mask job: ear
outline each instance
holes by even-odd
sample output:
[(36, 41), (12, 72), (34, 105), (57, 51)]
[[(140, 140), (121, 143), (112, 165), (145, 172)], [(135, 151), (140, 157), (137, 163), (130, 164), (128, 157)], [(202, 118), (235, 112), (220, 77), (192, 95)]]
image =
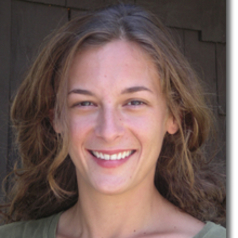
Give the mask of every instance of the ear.
[(53, 127), (55, 132), (58, 134), (61, 134), (62, 133), (62, 129), (60, 123), (55, 121), (55, 119), (52, 124)]
[(179, 127), (177, 122), (173, 116), (171, 115), (170, 115), (167, 121), (167, 126), (166, 124), (167, 130), (167, 132), (170, 134), (174, 134), (178, 131)]
[(50, 121), (53, 128), (56, 133), (59, 134), (61, 133), (61, 126), (60, 126), (58, 121), (57, 123), (54, 117), (54, 110), (52, 109), (50, 109), (49, 114)]

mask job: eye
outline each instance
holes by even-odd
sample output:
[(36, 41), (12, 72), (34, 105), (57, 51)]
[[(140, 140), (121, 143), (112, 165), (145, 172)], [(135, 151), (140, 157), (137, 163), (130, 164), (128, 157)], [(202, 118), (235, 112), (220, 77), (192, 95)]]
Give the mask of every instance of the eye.
[(146, 104), (142, 101), (138, 100), (132, 100), (126, 104), (130, 106), (136, 106), (142, 105)]
[(96, 106), (93, 102), (87, 101), (84, 101), (77, 103), (72, 106), (85, 107)]

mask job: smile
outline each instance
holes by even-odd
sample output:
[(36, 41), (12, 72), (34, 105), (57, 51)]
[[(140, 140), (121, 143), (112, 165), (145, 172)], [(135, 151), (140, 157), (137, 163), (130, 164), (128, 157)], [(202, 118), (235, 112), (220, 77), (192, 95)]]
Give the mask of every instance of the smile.
[(130, 151), (125, 151), (118, 153), (112, 154), (108, 154), (100, 152), (94, 151), (90, 151), (92, 155), (96, 157), (97, 158), (105, 160), (119, 160), (124, 159), (128, 157), (134, 153), (136, 151), (132, 150), (128, 150)]

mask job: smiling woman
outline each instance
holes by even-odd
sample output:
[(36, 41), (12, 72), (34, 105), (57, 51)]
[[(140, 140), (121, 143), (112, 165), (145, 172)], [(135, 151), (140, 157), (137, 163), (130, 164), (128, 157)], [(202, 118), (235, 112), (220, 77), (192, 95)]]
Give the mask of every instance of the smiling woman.
[[(82, 187), (81, 183), (86, 181), (99, 191), (112, 194), (126, 191), (144, 180), (148, 180), (147, 187), (153, 181), (156, 164), (160, 151), (165, 133), (174, 134), (178, 128), (177, 123), (173, 120), (166, 107), (166, 103), (160, 87), (159, 76), (156, 66), (150, 56), (135, 43), (122, 39), (112, 41), (104, 45), (96, 47), (89, 47), (77, 54), (74, 59), (69, 71), (68, 93), (68, 108), (67, 115), (69, 143), (69, 154), (75, 166), (79, 187)], [(63, 133), (63, 128), (56, 126), (56, 133)], [(113, 172), (108, 168), (114, 168)]]
[(215, 224), (225, 221), (225, 189), (219, 174), (208, 169), (210, 158), (206, 158), (202, 148), (209, 137), (212, 116), (204, 101), (203, 94), (195, 74), (187, 62), (177, 49), (165, 28), (155, 17), (138, 7), (130, 5), (117, 5), (76, 18), (64, 26), (56, 33), (37, 59), (25, 80), (20, 87), (12, 106), (12, 121), (15, 128), (23, 166), (14, 169), (13, 188), (8, 197), (10, 203), (0, 206), (8, 224), (0, 228), (1, 237), (143, 237), (225, 237), (225, 228)]

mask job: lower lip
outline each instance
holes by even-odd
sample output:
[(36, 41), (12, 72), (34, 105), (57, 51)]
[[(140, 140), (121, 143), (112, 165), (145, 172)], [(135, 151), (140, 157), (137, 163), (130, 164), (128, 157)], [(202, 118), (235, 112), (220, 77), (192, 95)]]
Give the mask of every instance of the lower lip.
[(123, 159), (117, 160), (106, 160), (100, 159), (92, 155), (91, 155), (95, 162), (100, 166), (104, 168), (115, 168), (120, 166), (128, 161), (134, 153), (131, 154), (131, 155)]

